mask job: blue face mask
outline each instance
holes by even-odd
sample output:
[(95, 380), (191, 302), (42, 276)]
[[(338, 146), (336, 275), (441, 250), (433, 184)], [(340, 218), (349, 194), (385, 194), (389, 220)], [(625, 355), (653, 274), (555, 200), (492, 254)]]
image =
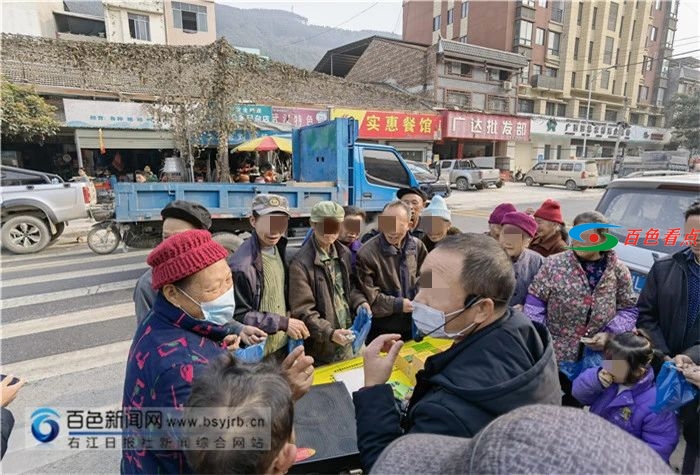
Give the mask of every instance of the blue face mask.
[(233, 285), (229, 290), (214, 300), (206, 302), (198, 302), (188, 295), (183, 289), (178, 289), (194, 303), (199, 306), (203, 314), (205, 320), (218, 325), (223, 325), (232, 320), (235, 309), (235, 298)]

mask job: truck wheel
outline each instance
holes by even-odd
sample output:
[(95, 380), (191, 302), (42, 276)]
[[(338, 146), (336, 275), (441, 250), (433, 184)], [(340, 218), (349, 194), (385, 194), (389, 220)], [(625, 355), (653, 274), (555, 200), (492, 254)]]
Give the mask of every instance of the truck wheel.
[(578, 187), (575, 181), (573, 180), (567, 180), (565, 184), (566, 188), (569, 190), (574, 191), (578, 189)]
[(461, 177), (456, 180), (456, 186), (459, 191), (467, 191), (469, 188), (469, 183), (467, 179), (463, 177)]
[(228, 232), (217, 232), (212, 235), (213, 240), (217, 242), (227, 249), (231, 254), (235, 253), (242, 244), (243, 244), (244, 240), (232, 233)]
[(3, 225), (1, 232), (2, 245), (11, 252), (17, 254), (29, 254), (38, 252), (44, 249), (49, 243), (51, 238), (51, 234), (47, 225), (44, 221), (34, 216), (22, 215), (9, 218)]
[(527, 177), (526, 176), (525, 181), (526, 186), (532, 186), (534, 185), (534, 181), (532, 177)]
[(58, 239), (63, 233), (65, 229), (65, 223), (61, 222), (62, 223), (56, 223), (55, 225), (56, 229), (56, 233), (52, 235), (50, 240), (52, 243)]
[(504, 186), (504, 182), (503, 181), (499, 181), (496, 183), (496, 187), (500, 189), (501, 188)]
[(112, 253), (117, 248), (121, 241), (121, 237), (117, 231), (111, 226), (102, 226), (98, 227), (93, 227), (89, 232), (87, 236), (87, 242), (89, 247), (93, 252), (104, 255)]
[(474, 185), (476, 190), (482, 190), (486, 188), (486, 185), (482, 184), (477, 184), (475, 185)]

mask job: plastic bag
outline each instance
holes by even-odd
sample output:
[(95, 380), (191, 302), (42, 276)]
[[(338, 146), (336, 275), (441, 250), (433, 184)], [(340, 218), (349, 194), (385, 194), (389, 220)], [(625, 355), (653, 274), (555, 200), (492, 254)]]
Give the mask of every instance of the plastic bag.
[(352, 343), (353, 354), (357, 355), (360, 349), (365, 342), (371, 327), (372, 317), (365, 307), (361, 307), (358, 311), (357, 315), (350, 330), (352, 331), (355, 337), (354, 341)]
[(564, 374), (572, 381), (580, 375), (580, 374), (587, 369), (601, 366), (604, 358), (602, 352), (592, 350), (586, 346), (584, 349), (582, 358), (578, 361), (574, 362), (559, 362), (559, 370)]
[(247, 363), (257, 363), (263, 360), (264, 354), (264, 350), (265, 340), (257, 344), (248, 346), (245, 348), (239, 349), (235, 351), (234, 356)]
[(295, 339), (289, 338), (288, 340), (287, 349), (289, 354), (291, 354), (293, 350), (299, 346), (303, 346), (304, 344), (304, 340), (302, 339)]
[(656, 402), (650, 409), (656, 413), (667, 411), (676, 410), (696, 398), (698, 394), (698, 389), (688, 382), (672, 361), (664, 362), (656, 381)]

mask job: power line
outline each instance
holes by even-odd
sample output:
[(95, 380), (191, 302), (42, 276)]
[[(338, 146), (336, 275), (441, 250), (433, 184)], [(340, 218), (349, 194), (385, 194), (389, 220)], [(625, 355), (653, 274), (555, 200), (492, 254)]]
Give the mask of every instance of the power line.
[[(640, 62), (621, 64), (617, 65), (613, 65), (601, 68), (597, 68), (576, 70), (570, 72), (593, 72), (626, 67), (644, 64), (647, 61), (638, 61)], [(700, 51), (700, 49), (696, 49), (694, 50), (688, 51), (680, 53), (675, 53), (669, 56), (661, 58), (651, 58), (651, 61), (661, 61), (665, 59), (673, 59), (677, 57), (693, 53)]]
[(379, 4), (379, 2), (376, 2), (371, 5), (343, 22), (337, 25), (325, 29), (319, 33), (298, 41), (285, 45), (286, 46), (291, 46), (308, 41), (328, 33), (332, 28), (338, 28), (346, 24), (369, 10)]

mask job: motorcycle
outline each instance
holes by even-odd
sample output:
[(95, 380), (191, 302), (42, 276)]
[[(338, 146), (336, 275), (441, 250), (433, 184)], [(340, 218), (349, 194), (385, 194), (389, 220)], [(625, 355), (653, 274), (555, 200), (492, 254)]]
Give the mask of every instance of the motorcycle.
[(120, 243), (124, 243), (124, 253), (128, 247), (139, 248), (153, 248), (161, 242), (162, 230), (148, 222), (144, 223), (131, 223), (125, 224), (116, 222), (114, 218), (114, 211), (110, 206), (97, 208), (91, 211), (92, 216), (97, 222), (87, 234), (87, 243), (90, 249), (97, 254), (106, 255), (115, 251)]
[(525, 176), (525, 175), (522, 171), (522, 169), (518, 169), (514, 175), (513, 177), (516, 182), (521, 182), (524, 180)]

